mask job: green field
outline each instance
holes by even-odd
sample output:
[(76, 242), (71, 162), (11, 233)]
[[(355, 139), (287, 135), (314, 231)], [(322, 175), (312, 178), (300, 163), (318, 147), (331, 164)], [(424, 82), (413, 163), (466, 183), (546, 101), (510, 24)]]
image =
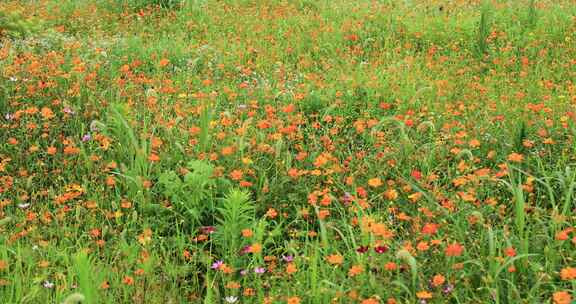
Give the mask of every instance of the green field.
[(1, 0), (0, 11), (0, 303), (162, 303), (363, 303), (493, 303), (576, 304), (576, 1), (569, 0)]

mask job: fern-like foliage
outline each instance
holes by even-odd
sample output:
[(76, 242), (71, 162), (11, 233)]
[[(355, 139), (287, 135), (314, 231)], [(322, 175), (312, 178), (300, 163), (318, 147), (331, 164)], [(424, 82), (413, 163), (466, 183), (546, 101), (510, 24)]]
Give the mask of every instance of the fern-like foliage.
[(254, 220), (254, 214), (255, 208), (254, 203), (251, 199), (248, 191), (236, 189), (232, 189), (224, 198), (220, 206), (216, 208), (218, 212), (218, 216), (217, 220), (218, 224), (215, 235), (216, 244), (223, 252), (227, 252), (229, 257), (234, 257), (241, 249), (241, 243), (240, 234), (241, 230), (249, 227)]
[(31, 19), (27, 19), (23, 17), (20, 13), (16, 12), (8, 12), (0, 11), (0, 39), (4, 37), (17, 38), (24, 38), (35, 32), (39, 30), (40, 24), (39, 20)]
[(203, 214), (210, 210), (214, 199), (218, 191), (219, 180), (213, 177), (214, 168), (210, 163), (199, 160), (193, 160), (187, 163), (188, 172), (182, 178), (175, 171), (168, 171), (161, 174), (158, 181), (160, 186), (163, 188), (163, 193), (188, 220), (197, 225), (202, 225), (204, 218)]
[(181, 8), (185, 1), (181, 0), (115, 0), (120, 4), (124, 6), (130, 7), (134, 9), (142, 9), (148, 7), (159, 7), (165, 9), (177, 9)]
[[(116, 142), (116, 158), (120, 163), (122, 174), (126, 181), (129, 197), (140, 201), (144, 201), (144, 189), (142, 181), (148, 178), (150, 171), (150, 162), (146, 159), (150, 151), (150, 145), (147, 139), (143, 139), (132, 126), (131, 122), (134, 118), (126, 104), (113, 104), (110, 108), (105, 124), (100, 123), (104, 130), (102, 130)], [(143, 133), (146, 133), (146, 129), (144, 129)]]
[(97, 298), (98, 294), (95, 287), (98, 283), (100, 279), (93, 265), (93, 261), (84, 250), (75, 255), (73, 263), (78, 282), (79, 288), (82, 295), (81, 300), (75, 301), (75, 299), (80, 299), (79, 296), (70, 295), (64, 303), (82, 303), (87, 304), (99, 302)]
[(490, 15), (491, 11), (490, 7), (488, 3), (484, 3), (481, 9), (480, 21), (478, 27), (476, 46), (476, 54), (480, 57), (482, 57), (488, 53), (489, 49), (488, 38), (490, 34), (490, 25), (491, 27), (490, 19)]

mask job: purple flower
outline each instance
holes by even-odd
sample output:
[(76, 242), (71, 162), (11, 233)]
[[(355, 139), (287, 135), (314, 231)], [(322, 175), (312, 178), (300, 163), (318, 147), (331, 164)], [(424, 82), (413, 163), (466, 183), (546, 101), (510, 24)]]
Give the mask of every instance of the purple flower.
[(258, 267), (254, 269), (254, 272), (258, 274), (262, 274), (266, 272), (266, 269), (262, 267)]
[(99, 131), (98, 124), (96, 121), (93, 121), (91, 122), (89, 127), (92, 132), (96, 132)]
[(88, 132), (87, 134), (83, 135), (82, 140), (82, 142), (86, 142), (91, 140), (91, 136)]
[(294, 257), (292, 255), (284, 256), (283, 254), (282, 258), (285, 262), (289, 263), (293, 261)]
[(452, 292), (454, 288), (455, 287), (451, 284), (448, 284), (444, 287), (443, 292), (444, 294), (448, 294)]
[(45, 280), (42, 284), (44, 288), (50, 289), (54, 288), (55, 284), (47, 280)]
[(65, 107), (63, 110), (63, 112), (67, 114), (72, 114), (70, 115), (74, 114), (74, 112), (70, 107)]
[(247, 270), (241, 270), (240, 273), (241, 276), (244, 276), (248, 273)]
[(221, 260), (217, 260), (219, 261), (214, 262), (211, 267), (213, 269), (219, 269), (223, 264), (224, 266), (224, 262)]
[(245, 245), (241, 251), (240, 250), (240, 255), (243, 255), (249, 253), (250, 251), (251, 246), (249, 245), (246, 246)]

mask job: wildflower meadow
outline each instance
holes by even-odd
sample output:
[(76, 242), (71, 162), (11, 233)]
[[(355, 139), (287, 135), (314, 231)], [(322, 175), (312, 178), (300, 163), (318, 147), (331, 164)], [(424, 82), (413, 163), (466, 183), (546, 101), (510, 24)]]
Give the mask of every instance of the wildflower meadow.
[(431, 304), (435, 303), (576, 304), (576, 1), (568, 0), (0, 0), (0, 303), (78, 304), (121, 303), (286, 303)]

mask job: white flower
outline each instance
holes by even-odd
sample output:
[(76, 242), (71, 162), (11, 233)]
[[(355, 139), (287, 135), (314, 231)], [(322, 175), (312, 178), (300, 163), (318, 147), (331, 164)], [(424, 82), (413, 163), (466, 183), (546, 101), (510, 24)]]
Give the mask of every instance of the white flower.
[(42, 285), (44, 285), (42, 286), (48, 289), (50, 289), (54, 288), (55, 284), (47, 280), (45, 280)]
[(233, 296), (227, 296), (225, 299), (227, 303), (233, 303), (237, 302), (238, 298), (239, 297)]

